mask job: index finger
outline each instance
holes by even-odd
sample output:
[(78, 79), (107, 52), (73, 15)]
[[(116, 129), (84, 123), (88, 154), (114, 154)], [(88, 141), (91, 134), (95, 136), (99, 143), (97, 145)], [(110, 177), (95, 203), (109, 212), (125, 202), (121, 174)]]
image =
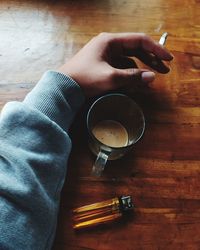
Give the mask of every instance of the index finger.
[(121, 50), (122, 50), (123, 55), (128, 56), (132, 56), (136, 55), (134, 54), (137, 49), (143, 50), (146, 52), (151, 53), (158, 57), (160, 59), (169, 61), (173, 59), (173, 57), (169, 51), (164, 47), (147, 35), (142, 33), (116, 33), (118, 34), (113, 34), (113, 38), (112, 41), (113, 45), (117, 47)]

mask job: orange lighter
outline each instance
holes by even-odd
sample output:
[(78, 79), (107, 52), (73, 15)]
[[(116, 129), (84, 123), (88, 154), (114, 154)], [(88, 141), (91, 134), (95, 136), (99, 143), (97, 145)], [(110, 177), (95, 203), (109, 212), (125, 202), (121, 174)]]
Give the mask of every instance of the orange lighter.
[(125, 213), (130, 210), (131, 210), (135, 207), (134, 206), (132, 202), (131, 196), (122, 196), (114, 198), (108, 200), (88, 205), (84, 206), (78, 208), (73, 210), (74, 225), (73, 228), (76, 229), (80, 229), (110, 222), (114, 221), (120, 218)]

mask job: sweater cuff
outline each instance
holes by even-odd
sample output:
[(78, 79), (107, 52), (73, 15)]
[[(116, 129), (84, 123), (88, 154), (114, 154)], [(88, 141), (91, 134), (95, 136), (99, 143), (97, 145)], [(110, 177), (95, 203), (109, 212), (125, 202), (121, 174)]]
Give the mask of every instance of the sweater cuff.
[(47, 71), (29, 94), (25, 98), (23, 102), (28, 105), (40, 111), (51, 119), (51, 120), (55, 122), (63, 129), (67, 132), (72, 122), (75, 115), (80, 107), (84, 102), (85, 98), (83, 93), (78, 84), (70, 77), (61, 73), (53, 71)]

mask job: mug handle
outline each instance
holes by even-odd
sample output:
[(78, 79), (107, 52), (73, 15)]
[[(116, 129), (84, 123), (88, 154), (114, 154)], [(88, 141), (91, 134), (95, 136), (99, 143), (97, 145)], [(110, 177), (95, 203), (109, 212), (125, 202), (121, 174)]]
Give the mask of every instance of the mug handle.
[(92, 175), (98, 177), (100, 177), (104, 169), (108, 159), (110, 153), (108, 152), (102, 151), (101, 150), (98, 154), (95, 162), (92, 169)]

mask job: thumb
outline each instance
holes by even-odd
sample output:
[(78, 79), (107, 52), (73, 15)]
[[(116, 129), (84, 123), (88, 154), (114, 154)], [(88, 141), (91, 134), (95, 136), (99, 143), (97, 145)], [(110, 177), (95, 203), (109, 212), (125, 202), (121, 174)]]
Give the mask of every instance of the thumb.
[(154, 72), (143, 69), (133, 68), (129, 68), (125, 69), (117, 69), (115, 70), (115, 74), (114, 78), (116, 83), (119, 83), (120, 87), (121, 86), (125, 84), (130, 84), (139, 80), (139, 81), (148, 82), (152, 82), (155, 78), (155, 74)]

